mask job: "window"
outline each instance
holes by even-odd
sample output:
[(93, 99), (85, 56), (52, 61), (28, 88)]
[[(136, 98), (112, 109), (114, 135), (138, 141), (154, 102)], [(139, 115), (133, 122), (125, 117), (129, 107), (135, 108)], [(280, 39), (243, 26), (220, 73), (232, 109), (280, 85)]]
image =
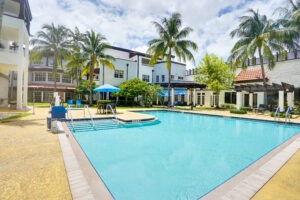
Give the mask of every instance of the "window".
[(237, 104), (236, 103), (236, 93), (234, 92), (225, 92), (225, 103)]
[[(48, 81), (54, 81), (53, 73), (48, 73)], [(56, 73), (56, 82), (60, 82), (60, 74)]]
[(115, 78), (124, 78), (124, 70), (115, 70), (114, 77)]
[(142, 75), (142, 80), (146, 82), (149, 82), (150, 76), (148, 75)]
[(157, 75), (156, 78), (156, 82), (159, 82), (159, 75)]
[(63, 74), (62, 78), (62, 82), (65, 83), (71, 83), (71, 79), (70, 75), (66, 74)]
[(165, 75), (162, 75), (162, 82), (165, 82)]
[(183, 80), (184, 78), (182, 76), (178, 76), (178, 80)]
[(171, 75), (171, 80), (174, 80), (174, 75)]
[(142, 65), (144, 65), (148, 66), (150, 61), (149, 59), (143, 58), (142, 57), (141, 63), (142, 61)]
[(46, 72), (35, 72), (34, 81), (46, 81)]
[(44, 94), (43, 102), (51, 102), (53, 98), (53, 92), (49, 92), (45, 91)]

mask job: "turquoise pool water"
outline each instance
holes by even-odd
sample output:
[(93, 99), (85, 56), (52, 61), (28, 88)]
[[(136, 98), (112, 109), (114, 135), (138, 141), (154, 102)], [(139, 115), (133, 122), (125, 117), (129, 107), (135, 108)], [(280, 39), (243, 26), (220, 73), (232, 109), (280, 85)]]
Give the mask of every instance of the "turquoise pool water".
[(238, 119), (162, 111), (149, 111), (144, 113), (156, 116), (160, 120), (152, 123), (129, 125), (116, 125), (109, 119), (98, 123), (107, 124), (97, 126), (99, 131), (90, 131), (85, 128), (79, 129), (73, 133), (76, 139), (94, 167), (116, 200), (169, 200), (180, 199), (184, 200), (197, 199), (204, 195), (233, 176), (240, 171), (300, 131), (300, 127), (260, 121)]

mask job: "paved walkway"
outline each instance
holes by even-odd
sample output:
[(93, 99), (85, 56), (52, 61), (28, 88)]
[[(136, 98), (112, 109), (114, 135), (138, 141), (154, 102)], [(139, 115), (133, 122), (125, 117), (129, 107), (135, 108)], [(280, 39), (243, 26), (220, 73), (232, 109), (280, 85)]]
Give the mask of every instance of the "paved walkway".
[[(35, 116), (33, 115), (7, 123), (0, 123), (0, 199), (72, 199), (65, 170), (65, 166), (62, 157), (62, 153), (60, 148), (57, 134), (52, 134), (46, 130), (46, 120), (48, 108), (36, 108)], [(297, 199), (300, 195), (300, 185), (299, 181), (300, 173), (300, 151), (298, 151), (287, 163), (254, 197), (254, 199)], [(236, 116), (241, 117), (241, 115), (233, 115), (226, 111), (221, 111), (210, 110), (206, 111), (199, 111), (200, 113), (213, 114), (218, 114), (226, 116)], [(245, 117), (274, 120), (266, 114), (249, 114), (243, 117)], [(76, 118), (84, 118), (83, 111), (74, 111), (72, 115)], [(120, 115), (126, 116), (126, 111), (119, 110)], [(300, 118), (296, 118), (291, 121), (300, 123)], [(0, 113), (9, 112), (6, 110), (0, 110)], [(96, 113), (96, 109), (91, 109), (92, 113)], [(94, 115), (99, 117), (107, 115)]]

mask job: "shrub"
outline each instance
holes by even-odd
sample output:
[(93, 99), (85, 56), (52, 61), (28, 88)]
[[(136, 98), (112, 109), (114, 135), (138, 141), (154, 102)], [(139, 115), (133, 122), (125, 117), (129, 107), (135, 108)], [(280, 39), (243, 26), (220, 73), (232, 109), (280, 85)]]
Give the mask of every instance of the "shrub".
[(97, 102), (98, 104), (107, 103), (111, 103), (113, 101), (109, 100), (98, 100)]
[(251, 111), (253, 110), (249, 107), (241, 107), (241, 110), (250, 111)]
[(231, 108), (230, 113), (239, 114), (247, 114), (247, 111), (246, 110), (242, 110), (232, 109)]
[[(277, 117), (281, 118), (285, 118), (286, 114), (285, 116), (285, 112), (281, 112), (277, 114)], [(275, 113), (276, 112), (273, 112), (269, 115), (272, 117), (274, 117)], [(289, 116), (292, 118), (292, 115)]]
[(225, 104), (221, 104), (221, 108), (230, 109), (234, 109), (235, 108), (235, 104), (223, 103)]

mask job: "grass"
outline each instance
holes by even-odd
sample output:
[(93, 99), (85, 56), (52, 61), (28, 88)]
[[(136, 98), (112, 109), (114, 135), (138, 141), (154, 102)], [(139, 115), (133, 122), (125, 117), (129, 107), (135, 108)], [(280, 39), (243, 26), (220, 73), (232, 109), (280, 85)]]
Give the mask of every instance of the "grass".
[(33, 106), (33, 105), (38, 108), (46, 108), (50, 107), (50, 104), (45, 102), (38, 102), (34, 103), (30, 102), (29, 104), (28, 102), (28, 106)]
[(32, 114), (30, 113), (19, 113), (21, 114), (17, 114), (6, 118), (1, 119), (0, 122), (3, 123), (14, 121), (16, 119), (29, 116), (30, 115)]

